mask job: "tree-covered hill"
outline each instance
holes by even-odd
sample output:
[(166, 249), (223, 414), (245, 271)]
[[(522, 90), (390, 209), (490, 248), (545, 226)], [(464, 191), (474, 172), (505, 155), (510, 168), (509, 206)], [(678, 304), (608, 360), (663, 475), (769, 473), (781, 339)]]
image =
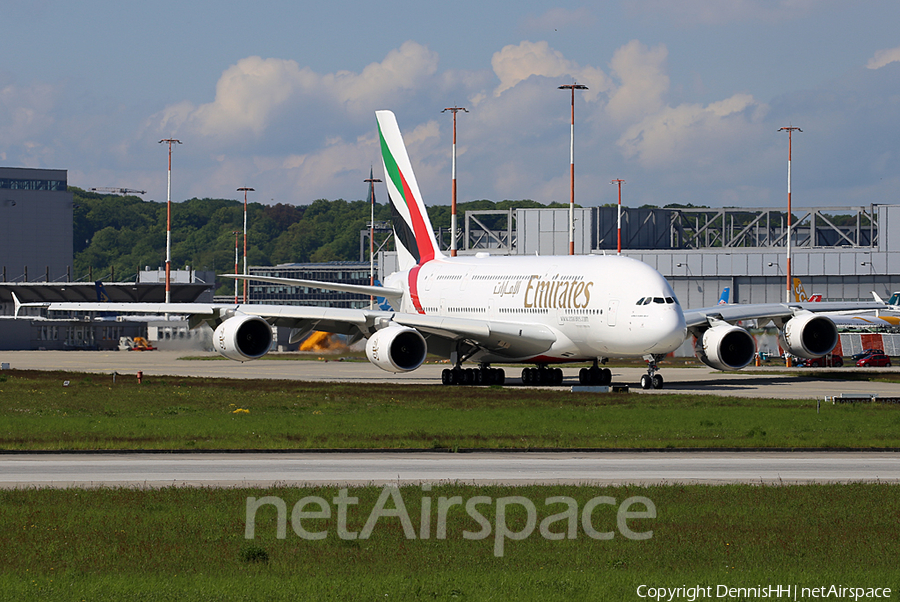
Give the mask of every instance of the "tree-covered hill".
[[(165, 263), (166, 229), (166, 203), (143, 200), (134, 196), (101, 195), (70, 186), (74, 196), (74, 229), (75, 279), (84, 279), (91, 270), (95, 278), (109, 278), (112, 273), (115, 280), (130, 280), (140, 269), (162, 267)], [(265, 205), (258, 203), (248, 203), (248, 260), (250, 265), (272, 265), (291, 262), (353, 261), (359, 259), (359, 232), (369, 224), (370, 204), (366, 201), (325, 200), (319, 199), (308, 205)], [(243, 229), (243, 201), (196, 198), (172, 204), (172, 268), (178, 269), (188, 265), (197, 270), (211, 270), (219, 273), (233, 270), (234, 262), (235, 232)], [(459, 211), (545, 206), (533, 201), (505, 201), (497, 203), (484, 200), (459, 204)], [(449, 228), (450, 223), (450, 206), (428, 207), (433, 226)], [(375, 221), (389, 221), (391, 214), (388, 204), (375, 204)]]

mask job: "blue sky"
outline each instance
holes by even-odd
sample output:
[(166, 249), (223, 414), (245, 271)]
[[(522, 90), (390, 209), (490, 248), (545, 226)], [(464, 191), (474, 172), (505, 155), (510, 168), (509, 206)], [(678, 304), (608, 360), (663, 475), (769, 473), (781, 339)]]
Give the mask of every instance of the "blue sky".
[(793, 202), (799, 206), (844, 206), (900, 202), (900, 2), (880, 0), (852, 3), (835, 0), (623, 0), (595, 3), (516, 1), (434, 3), (401, 1), (305, 3), (282, 1), (230, 2), (0, 0), (5, 27), (0, 45), (0, 165), (68, 169), (70, 185), (86, 188), (109, 186), (147, 190), (146, 199), (166, 200), (166, 150), (159, 138), (181, 138), (173, 157), (173, 201), (194, 197), (238, 198), (237, 186), (254, 186), (251, 201), (305, 204), (319, 198), (364, 199), (370, 164), (380, 171), (374, 110), (395, 111), (427, 204), (449, 204), (452, 118), (440, 110), (457, 104), (470, 110), (458, 120), (458, 199), (568, 201), (569, 95), (556, 87), (576, 81), (591, 88), (576, 97), (576, 201), (586, 206), (616, 202), (615, 178), (624, 178), (623, 200), (627, 205), (689, 203), (713, 206), (774, 207), (786, 203), (787, 136), (777, 129), (792, 124), (804, 129), (793, 137)]

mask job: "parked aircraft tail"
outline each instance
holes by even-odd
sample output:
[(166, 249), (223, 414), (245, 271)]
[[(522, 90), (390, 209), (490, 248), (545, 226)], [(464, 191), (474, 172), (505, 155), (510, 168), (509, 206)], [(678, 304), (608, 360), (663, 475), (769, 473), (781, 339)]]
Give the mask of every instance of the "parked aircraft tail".
[(103, 285), (102, 281), (99, 280), (94, 282), (97, 298), (97, 302), (110, 302), (111, 300)]
[(443, 255), (440, 250), (425, 206), (394, 114), (390, 111), (376, 111), (386, 182), (393, 215), (393, 225), (398, 246), (399, 269), (407, 270)]
[(793, 293), (795, 302), (822, 302), (822, 294), (807, 295), (805, 291), (800, 278), (793, 278)]
[(730, 287), (725, 287), (722, 291), (720, 298), (717, 305), (725, 305), (729, 303), (730, 293)]

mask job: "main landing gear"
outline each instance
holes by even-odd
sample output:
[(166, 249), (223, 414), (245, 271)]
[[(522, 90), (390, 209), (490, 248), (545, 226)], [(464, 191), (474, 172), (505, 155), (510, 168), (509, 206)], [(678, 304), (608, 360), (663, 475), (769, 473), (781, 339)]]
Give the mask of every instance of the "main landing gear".
[(579, 384), (587, 386), (611, 385), (612, 376), (609, 368), (600, 368), (596, 359), (593, 366), (589, 368), (582, 368), (579, 372)]
[(641, 387), (646, 390), (653, 389), (662, 389), (664, 383), (662, 375), (658, 373), (659, 368), (657, 362), (662, 356), (653, 355), (645, 357), (648, 363), (648, 373), (641, 376)]
[(503, 369), (491, 368), (488, 364), (483, 364), (476, 368), (464, 368), (457, 366), (452, 369), (444, 369), (442, 372), (442, 385), (473, 385), (478, 386), (503, 385), (505, 382), (505, 373)]
[(557, 386), (562, 385), (563, 379), (563, 371), (559, 368), (549, 368), (544, 365), (538, 365), (538, 368), (523, 368), (521, 375), (523, 384), (528, 385), (542, 385)]

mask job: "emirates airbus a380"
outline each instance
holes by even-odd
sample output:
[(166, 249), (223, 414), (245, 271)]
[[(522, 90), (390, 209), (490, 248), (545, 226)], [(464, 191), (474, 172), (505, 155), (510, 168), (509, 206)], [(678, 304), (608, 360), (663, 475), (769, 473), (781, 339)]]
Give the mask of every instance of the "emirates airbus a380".
[[(212, 343), (221, 355), (237, 361), (257, 360), (271, 350), (273, 325), (291, 327), (293, 343), (315, 330), (365, 337), (368, 361), (389, 372), (409, 372), (421, 366), (428, 352), (449, 359), (453, 367), (442, 371), (443, 384), (504, 384), (506, 373), (490, 364), (527, 364), (521, 374), (524, 384), (559, 385), (564, 379), (559, 365), (576, 362), (593, 364), (579, 371), (580, 384), (610, 384), (611, 372), (602, 366), (609, 357), (644, 357), (649, 367), (640, 384), (645, 388), (663, 388), (657, 362), (682, 344), (687, 336), (696, 336), (695, 351), (703, 363), (720, 370), (740, 369), (752, 362), (756, 348), (751, 334), (734, 323), (743, 320), (771, 321), (781, 329), (781, 346), (794, 355), (811, 358), (828, 354), (838, 342), (837, 328), (829, 318), (812, 312), (884, 308), (880, 303), (805, 303), (750, 305), (721, 305), (692, 311), (682, 309), (667, 279), (647, 264), (624, 256), (489, 256), (446, 257), (439, 248), (393, 112), (379, 110), (376, 115), (401, 270), (385, 278), (384, 286), (377, 287), (251, 276), (254, 280), (386, 297), (393, 311), (295, 306), (204, 304), (94, 303), (16, 304), (68, 311), (123, 311), (188, 315), (192, 327), (207, 321), (215, 330)], [(477, 368), (463, 368), (464, 362), (474, 363)]]

